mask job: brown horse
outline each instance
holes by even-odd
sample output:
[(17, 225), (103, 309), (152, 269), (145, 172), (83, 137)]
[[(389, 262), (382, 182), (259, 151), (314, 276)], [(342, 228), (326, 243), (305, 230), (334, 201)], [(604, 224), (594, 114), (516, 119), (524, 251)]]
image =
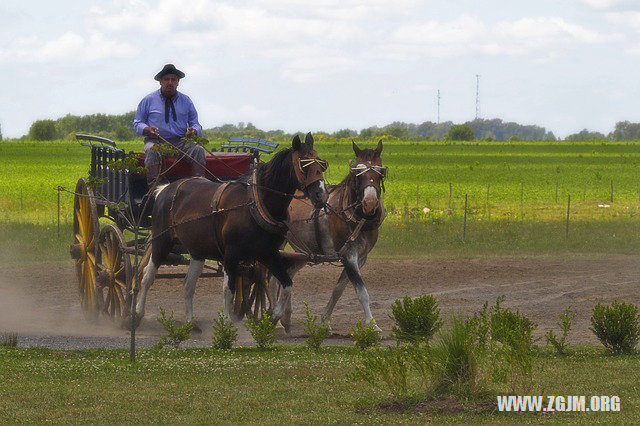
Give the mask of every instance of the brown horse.
[(156, 190), (152, 218), (151, 258), (143, 272), (140, 297), (136, 307), (136, 313), (139, 319), (144, 315), (146, 296), (160, 265), (164, 263), (174, 247), (179, 244), (190, 256), (190, 262), (184, 285), (186, 320), (193, 320), (193, 297), (197, 280), (201, 273), (206, 259), (222, 261), (224, 265), (225, 279), (225, 309), (227, 316), (232, 314), (233, 296), (240, 263), (258, 261), (279, 279), (285, 289), (289, 288), (293, 282), (287, 273), (287, 265), (279, 251), (285, 239), (287, 210), (296, 189), (300, 190), (318, 207), (322, 207), (328, 198), (323, 176), (327, 163), (319, 159), (313, 148), (313, 136), (308, 133), (303, 144), (297, 135), (293, 138), (292, 147), (277, 153), (268, 163), (260, 164), (251, 176), (237, 181), (218, 183), (199, 177), (184, 179), (160, 187)]
[[(290, 241), (297, 251), (306, 251), (318, 255), (340, 255), (344, 268), (323, 314), (323, 318), (329, 318), (348, 281), (353, 284), (358, 298), (364, 310), (365, 320), (367, 324), (373, 320), (369, 303), (369, 295), (360, 272), (366, 261), (368, 255), (376, 243), (378, 236), (378, 230), (385, 217), (385, 211), (381, 197), (384, 179), (387, 173), (387, 168), (382, 166), (380, 155), (383, 148), (381, 140), (375, 149), (359, 149), (355, 142), (352, 144), (355, 158), (350, 165), (350, 172), (341, 183), (331, 188), (327, 208), (320, 210), (304, 200), (295, 199), (289, 206), (289, 217)], [(290, 325), (291, 306), (290, 295), (283, 301), (280, 295), (273, 316), (274, 320), (280, 319), (287, 332)], [(271, 300), (276, 300), (278, 277), (272, 276), (268, 287), (271, 294)], [(294, 263), (287, 272), (292, 276), (305, 265), (306, 261), (302, 260)]]

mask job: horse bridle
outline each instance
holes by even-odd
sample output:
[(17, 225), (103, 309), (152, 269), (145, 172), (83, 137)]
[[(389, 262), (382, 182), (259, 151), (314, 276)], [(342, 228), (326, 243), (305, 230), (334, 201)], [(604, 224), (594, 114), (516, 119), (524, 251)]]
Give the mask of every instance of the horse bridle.
[[(328, 167), (328, 162), (319, 158), (300, 158), (300, 154), (298, 151), (294, 151), (292, 155), (292, 160), (297, 179), (299, 184), (298, 189), (304, 191), (311, 185), (316, 182), (324, 179), (322, 173), (326, 171)], [(321, 173), (313, 174), (311, 172), (314, 164), (317, 164), (320, 168)]]
[(388, 172), (388, 167), (384, 166), (376, 165), (368, 165), (361, 163), (359, 163), (354, 166), (354, 162), (349, 163), (351, 173), (354, 173), (355, 177), (358, 177), (364, 174), (369, 172), (373, 172), (377, 173), (380, 177), (380, 186), (379, 188), (372, 184), (366, 185), (362, 189), (363, 192), (368, 186), (373, 186), (376, 190), (379, 196), (381, 191), (384, 192), (385, 190), (384, 181), (387, 176)]

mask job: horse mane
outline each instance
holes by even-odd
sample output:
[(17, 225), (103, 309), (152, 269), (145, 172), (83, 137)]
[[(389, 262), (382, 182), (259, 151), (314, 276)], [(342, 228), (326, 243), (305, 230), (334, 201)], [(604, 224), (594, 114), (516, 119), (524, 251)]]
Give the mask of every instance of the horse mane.
[(292, 177), (295, 179), (293, 166), (291, 168), (291, 156), (292, 148), (287, 148), (276, 153), (269, 162), (260, 164), (258, 170), (261, 184), (265, 185), (269, 182), (276, 184), (280, 184), (291, 181)]

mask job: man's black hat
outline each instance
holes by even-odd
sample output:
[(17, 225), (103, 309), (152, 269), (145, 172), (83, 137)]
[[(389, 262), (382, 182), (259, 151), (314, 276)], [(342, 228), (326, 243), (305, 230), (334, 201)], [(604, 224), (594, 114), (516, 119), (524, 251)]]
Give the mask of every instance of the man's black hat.
[(180, 79), (185, 77), (185, 74), (181, 71), (175, 68), (176, 67), (172, 64), (166, 64), (163, 68), (159, 73), (155, 75), (154, 79), (157, 81), (161, 81), (160, 80), (164, 75), (169, 74), (174, 74)]

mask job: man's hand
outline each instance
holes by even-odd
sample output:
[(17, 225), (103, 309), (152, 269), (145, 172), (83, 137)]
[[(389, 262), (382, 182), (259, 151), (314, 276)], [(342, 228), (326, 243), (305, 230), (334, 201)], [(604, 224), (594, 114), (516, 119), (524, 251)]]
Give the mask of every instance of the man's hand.
[(154, 126), (150, 126), (143, 129), (143, 134), (149, 136), (159, 136), (159, 130), (158, 128)]
[(197, 131), (193, 128), (189, 127), (186, 131), (185, 136), (186, 137), (188, 138), (193, 137), (197, 135)]

